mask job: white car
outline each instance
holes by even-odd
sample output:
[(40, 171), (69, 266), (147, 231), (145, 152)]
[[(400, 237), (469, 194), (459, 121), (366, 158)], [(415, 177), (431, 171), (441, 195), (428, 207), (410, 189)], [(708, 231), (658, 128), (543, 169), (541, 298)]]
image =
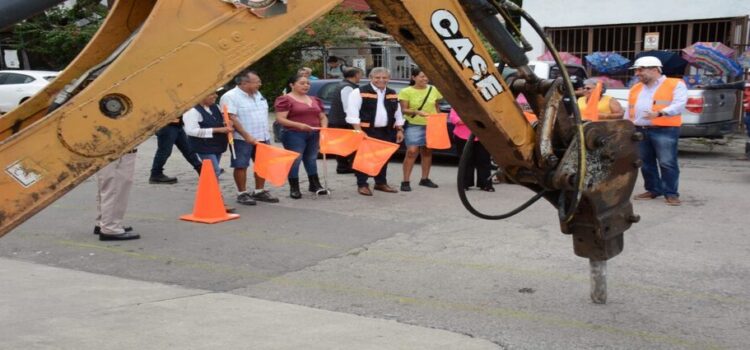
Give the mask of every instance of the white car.
[(59, 74), (59, 72), (51, 71), (17, 70), (0, 70), (0, 114), (6, 113), (13, 109), (27, 99), (34, 95), (42, 89)]

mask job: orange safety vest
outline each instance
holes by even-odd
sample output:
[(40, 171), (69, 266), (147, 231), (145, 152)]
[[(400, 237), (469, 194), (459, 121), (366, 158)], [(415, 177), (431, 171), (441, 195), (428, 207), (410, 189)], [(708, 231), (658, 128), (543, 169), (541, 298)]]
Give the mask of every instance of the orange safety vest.
[[(673, 99), (675, 88), (681, 80), (673, 78), (667, 78), (656, 90), (653, 97), (653, 111), (659, 112), (670, 105)], [(629, 109), (629, 117), (631, 121), (635, 121), (635, 106), (639, 95), (643, 87), (643, 83), (639, 82), (630, 89), (628, 103)], [(679, 127), (682, 123), (681, 115), (678, 115), (658, 117), (651, 119), (652, 125), (666, 127)]]

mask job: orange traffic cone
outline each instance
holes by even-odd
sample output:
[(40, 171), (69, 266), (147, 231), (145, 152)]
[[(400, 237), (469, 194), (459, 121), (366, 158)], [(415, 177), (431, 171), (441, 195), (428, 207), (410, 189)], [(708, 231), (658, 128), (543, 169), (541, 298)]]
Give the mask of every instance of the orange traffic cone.
[(182, 220), (199, 222), (204, 223), (215, 223), (239, 218), (240, 214), (227, 214), (212, 163), (210, 160), (203, 160), (193, 211), (193, 213), (180, 216)]

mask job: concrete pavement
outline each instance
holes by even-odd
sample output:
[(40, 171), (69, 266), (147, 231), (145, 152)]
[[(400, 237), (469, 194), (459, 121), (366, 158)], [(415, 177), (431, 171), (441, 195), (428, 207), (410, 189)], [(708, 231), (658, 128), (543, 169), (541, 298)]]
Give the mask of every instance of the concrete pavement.
[(471, 350), (498, 349), (497, 345), (488, 341), (446, 331), (403, 324), (395, 321), (370, 318), (236, 295), (101, 275), (0, 258), (0, 274), (3, 278), (0, 293), (0, 349), (288, 349), (464, 349)]
[[(139, 146), (137, 172), (126, 221), (144, 235), (139, 241), (99, 242), (91, 232), (95, 213), (93, 180), (87, 181), (0, 240), (0, 257), (117, 278), (193, 291), (182, 298), (193, 301), (204, 295), (278, 302), (468, 335), (506, 349), (746, 349), (750, 312), (750, 273), (747, 202), (750, 185), (750, 162), (735, 160), (744, 147), (744, 136), (726, 144), (680, 142), (682, 208), (666, 206), (662, 200), (633, 202), (643, 220), (626, 232), (624, 253), (609, 262), (610, 299), (607, 305), (592, 305), (588, 298), (588, 262), (573, 255), (569, 236), (560, 234), (555, 208), (541, 201), (507, 221), (485, 221), (474, 218), (461, 207), (455, 196), (455, 164), (437, 164), (429, 175), (441, 188), (415, 187), (412, 193), (357, 195), (352, 175), (328, 175), (334, 198), (315, 198), (305, 191), (303, 200), (289, 200), (286, 188), (272, 189), (282, 203), (236, 207), (243, 218), (216, 225), (193, 224), (176, 219), (191, 210), (197, 178), (178, 153), (167, 163), (167, 174), (181, 178), (176, 185), (148, 185), (147, 178), (156, 140), (152, 139)], [(58, 316), (73, 309), (88, 310), (86, 293), (113, 285), (108, 278), (94, 281), (74, 297), (60, 297), (63, 280), (41, 276), (38, 281), (0, 304), (0, 320), (11, 320), (0, 333), (0, 348), (85, 348), (87, 339), (106, 339), (116, 324), (127, 325), (150, 338), (142, 343), (163, 345), (155, 334), (181, 333), (190, 343), (174, 343), (189, 348), (217, 348), (192, 338), (206, 326), (217, 326), (216, 334), (241, 332), (246, 319), (233, 319), (233, 324), (182, 323), (182, 318), (165, 312), (163, 324), (134, 313), (93, 325), (82, 322), (89, 314)], [(507, 210), (529, 198), (531, 191), (502, 184), (495, 193), (472, 190), (468, 195), (481, 209), (493, 213)], [(201, 310), (203, 320), (221, 320), (226, 309), (218, 297)], [(2, 270), (0, 296), (12, 294), (1, 289), (20, 285), (13, 273)], [(35, 306), (52, 305), (45, 315), (13, 325)], [(225, 197), (233, 204), (234, 185), (228, 173), (220, 181)], [(388, 169), (392, 184), (400, 182), (401, 164), (393, 161)], [(331, 348), (362, 347), (341, 336)], [(143, 308), (161, 300), (170, 306), (175, 296), (166, 294), (163, 298), (146, 299)], [(399, 343), (371, 345), (385, 349), (398, 348)], [(241, 348), (274, 348), (270, 345), (248, 344)], [(42, 294), (38, 299), (23, 299), (32, 292)], [(107, 305), (98, 309), (106, 313), (118, 305)], [(284, 335), (285, 327), (265, 331)], [(105, 328), (94, 336), (88, 328)], [(101, 298), (111, 304), (116, 298), (105, 295)], [(125, 344), (122, 348), (138, 348), (141, 344)], [(324, 327), (310, 332), (326, 334)], [(467, 348), (461, 345), (434, 348)], [(336, 165), (329, 159), (328, 172)]]

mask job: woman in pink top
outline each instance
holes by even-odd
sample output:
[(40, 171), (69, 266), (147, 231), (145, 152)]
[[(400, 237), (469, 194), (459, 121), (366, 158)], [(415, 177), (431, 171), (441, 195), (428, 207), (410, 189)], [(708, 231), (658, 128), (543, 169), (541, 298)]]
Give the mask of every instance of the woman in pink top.
[[(283, 128), (281, 140), (285, 149), (300, 153), (302, 157), (295, 160), (287, 178), (290, 184), (290, 197), (294, 199), (302, 198), (299, 186), (299, 166), (301, 160), (309, 177), (309, 192), (317, 192), (324, 189), (320, 183), (317, 171), (317, 157), (319, 150), (319, 130), (314, 128), (327, 127), (328, 121), (323, 108), (323, 103), (319, 98), (307, 95), (310, 85), (308, 78), (299, 74), (289, 79), (287, 86), (289, 93), (278, 97), (274, 104), (277, 120)], [(320, 192), (325, 194), (325, 190)]]
[[(468, 188), (475, 185), (484, 191), (495, 192), (492, 182), (490, 178), (491, 174), (491, 157), (489, 153), (480, 142), (475, 142), (473, 146), (473, 151), (467, 164), (468, 168), (465, 173), (464, 184), (464, 189), (468, 190)], [(459, 157), (462, 155), (464, 148), (471, 133), (470, 129), (462, 121), (454, 109), (451, 109), (449, 116), (449, 121), (455, 125), (453, 132)], [(476, 183), (474, 178), (476, 169)]]

